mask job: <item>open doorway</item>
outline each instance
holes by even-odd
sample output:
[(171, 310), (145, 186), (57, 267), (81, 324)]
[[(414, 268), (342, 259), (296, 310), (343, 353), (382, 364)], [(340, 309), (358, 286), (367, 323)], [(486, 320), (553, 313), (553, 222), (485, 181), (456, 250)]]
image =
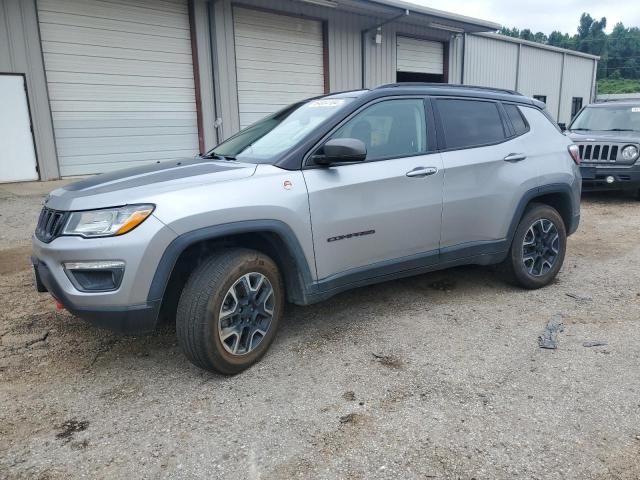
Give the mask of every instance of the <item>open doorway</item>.
[(436, 74), (416, 72), (411, 72), (397, 71), (396, 82), (418, 82), (441, 83), (445, 83), (444, 76), (443, 74)]

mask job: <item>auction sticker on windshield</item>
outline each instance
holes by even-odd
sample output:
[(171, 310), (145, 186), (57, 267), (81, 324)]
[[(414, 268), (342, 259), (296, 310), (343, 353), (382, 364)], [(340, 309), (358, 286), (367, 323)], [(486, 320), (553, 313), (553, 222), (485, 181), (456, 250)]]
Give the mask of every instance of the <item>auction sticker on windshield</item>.
[(343, 99), (323, 99), (319, 100), (315, 100), (309, 103), (309, 107), (315, 108), (330, 107), (337, 107), (343, 105), (346, 101)]

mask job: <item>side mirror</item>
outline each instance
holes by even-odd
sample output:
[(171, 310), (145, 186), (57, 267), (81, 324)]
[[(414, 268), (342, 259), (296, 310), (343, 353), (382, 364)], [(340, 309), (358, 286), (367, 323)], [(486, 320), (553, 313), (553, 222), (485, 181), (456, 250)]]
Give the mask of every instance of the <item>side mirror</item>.
[(558, 123), (558, 126), (562, 132), (565, 132), (567, 130), (566, 123)]
[(362, 161), (366, 160), (367, 152), (365, 144), (360, 140), (352, 138), (337, 138), (327, 141), (322, 148), (323, 154), (314, 156), (314, 163), (321, 165), (330, 165), (344, 163), (350, 163)]

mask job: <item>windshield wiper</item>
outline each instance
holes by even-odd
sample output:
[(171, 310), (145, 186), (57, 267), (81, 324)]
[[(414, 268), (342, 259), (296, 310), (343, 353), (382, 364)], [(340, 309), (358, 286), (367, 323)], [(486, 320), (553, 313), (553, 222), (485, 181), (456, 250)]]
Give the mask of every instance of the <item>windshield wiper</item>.
[(235, 161), (236, 157), (235, 156), (225, 155), (218, 154), (214, 152), (210, 152), (203, 155), (202, 154), (202, 158), (230, 161)]
[(602, 131), (636, 131), (632, 129), (618, 128), (611, 128), (613, 129), (608, 129)]
[(572, 128), (568, 130), (573, 131), (587, 131), (591, 129), (583, 128)]

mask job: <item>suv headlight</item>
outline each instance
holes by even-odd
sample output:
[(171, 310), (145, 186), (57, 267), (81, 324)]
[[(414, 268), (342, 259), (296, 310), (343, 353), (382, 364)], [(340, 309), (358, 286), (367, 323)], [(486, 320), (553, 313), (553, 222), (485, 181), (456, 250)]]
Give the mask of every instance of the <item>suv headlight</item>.
[(71, 213), (62, 233), (64, 235), (78, 235), (86, 238), (116, 236), (126, 233), (134, 229), (150, 216), (154, 209), (154, 205), (146, 204), (148, 205), (130, 205), (122, 207), (96, 210), (71, 212)]
[(622, 158), (627, 161), (635, 160), (638, 157), (639, 151), (637, 147), (633, 145), (627, 145), (622, 149), (621, 154)]

